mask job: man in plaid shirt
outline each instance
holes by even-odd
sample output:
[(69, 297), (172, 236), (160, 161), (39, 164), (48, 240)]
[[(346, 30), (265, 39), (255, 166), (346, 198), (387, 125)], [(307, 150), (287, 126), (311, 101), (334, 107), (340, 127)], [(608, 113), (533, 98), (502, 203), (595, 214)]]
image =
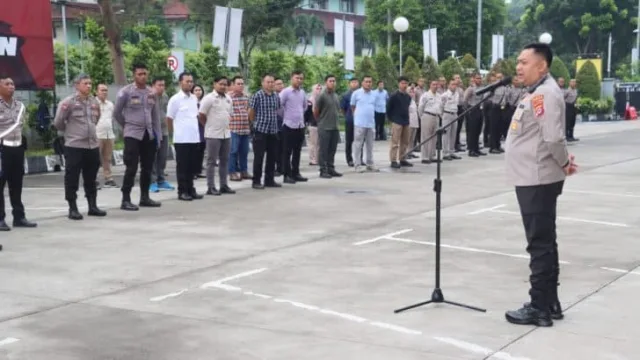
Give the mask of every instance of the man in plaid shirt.
[[(274, 188), (283, 186), (274, 180), (277, 151), (278, 134), (279, 130), (278, 125), (278, 117), (277, 112), (280, 108), (280, 100), (278, 95), (273, 91), (274, 87), (274, 76), (265, 74), (262, 78), (262, 89), (255, 93), (250, 101), (249, 108), (249, 119), (254, 125), (254, 129), (253, 148), (254, 152), (253, 173), (253, 189), (264, 189), (264, 187), (270, 187)], [(266, 153), (266, 164), (264, 167), (264, 186), (261, 181), (262, 179), (263, 166), (265, 155)]]
[(233, 112), (230, 120), (231, 140), (231, 147), (229, 163), (229, 172), (231, 181), (240, 181), (244, 179), (253, 179), (252, 175), (248, 173), (248, 159), (250, 135), (249, 108), (249, 99), (244, 93), (244, 79), (240, 76), (235, 76), (231, 81), (231, 91), (229, 94), (232, 99)]

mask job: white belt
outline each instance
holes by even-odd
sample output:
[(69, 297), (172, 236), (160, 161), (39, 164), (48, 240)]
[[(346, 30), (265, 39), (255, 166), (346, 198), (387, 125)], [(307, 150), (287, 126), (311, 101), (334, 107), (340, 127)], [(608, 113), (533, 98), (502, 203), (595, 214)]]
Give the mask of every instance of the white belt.
[(10, 141), (12, 140), (1, 140), (0, 143), (2, 146), (13, 147), (19, 147), (22, 145), (22, 141), (20, 140)]

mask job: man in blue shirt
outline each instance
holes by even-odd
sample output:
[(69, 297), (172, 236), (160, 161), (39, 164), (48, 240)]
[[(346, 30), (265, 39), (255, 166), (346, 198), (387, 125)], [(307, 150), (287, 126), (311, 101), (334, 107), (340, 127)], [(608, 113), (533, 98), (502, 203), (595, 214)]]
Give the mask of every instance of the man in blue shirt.
[[(349, 85), (349, 91), (342, 96), (340, 106), (346, 121), (345, 128), (345, 151), (346, 159), (348, 166), (353, 167), (354, 165), (352, 150), (352, 146), (354, 139), (354, 123), (353, 112), (350, 104), (352, 95), (354, 91), (356, 91), (359, 85), (359, 80), (355, 78), (350, 80)], [(362, 161), (359, 162), (362, 164)]]
[(375, 124), (376, 136), (375, 140), (386, 140), (385, 124), (386, 118), (386, 109), (387, 101), (389, 97), (388, 92), (385, 90), (383, 81), (378, 81), (377, 88), (375, 92), (376, 99), (375, 106)]
[[(351, 97), (350, 103), (354, 118), (354, 130), (353, 159), (361, 159), (363, 146), (366, 146), (366, 169), (370, 171), (379, 171), (374, 165), (373, 152), (373, 143), (375, 138), (376, 128), (375, 116), (376, 100), (376, 93), (372, 89), (372, 76), (364, 76), (362, 80), (362, 87), (354, 92)], [(355, 164), (355, 171), (360, 173), (362, 168), (361, 164)]]

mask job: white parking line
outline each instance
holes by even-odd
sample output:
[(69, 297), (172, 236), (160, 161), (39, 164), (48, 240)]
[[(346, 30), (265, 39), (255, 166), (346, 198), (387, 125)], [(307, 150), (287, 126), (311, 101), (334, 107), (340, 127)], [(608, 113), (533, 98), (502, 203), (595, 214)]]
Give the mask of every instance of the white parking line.
[(353, 245), (359, 246), (379, 241), (380, 240), (392, 238), (397, 235), (400, 235), (409, 232), (413, 231), (413, 229), (404, 229), (399, 231), (371, 239), (366, 240), (353, 243)]
[(164, 300), (168, 298), (177, 297), (187, 292), (188, 290), (189, 289), (184, 289), (178, 292), (172, 293), (165, 295), (151, 298), (150, 301), (155, 302), (163, 301)]
[[(629, 227), (629, 225), (621, 223), (610, 222), (585, 219), (571, 217), (559, 216), (556, 218), (560, 220), (587, 223), (593, 224), (610, 226), (617, 227)], [(487, 212), (490, 212), (504, 214), (517, 215), (521, 215), (519, 212), (503, 210), (491, 210)]]
[(615, 193), (605, 192), (595, 191), (573, 190), (564, 190), (564, 192), (571, 193), (581, 194), (596, 195), (608, 196), (619, 197), (640, 198), (640, 194), (628, 193)]
[(0, 347), (1, 347), (15, 343), (20, 341), (21, 340), (16, 338), (10, 337), (9, 337), (0, 341)]
[(497, 209), (502, 208), (506, 206), (506, 204), (499, 204), (501, 205), (497, 205), (490, 208), (486, 208), (478, 210), (468, 213), (468, 215), (475, 215), (480, 214), (486, 212), (492, 211)]
[(527, 358), (519, 357), (515, 357), (507, 353), (503, 352), (496, 352), (494, 355), (492, 350), (475, 344), (451, 338), (441, 337), (434, 337), (435, 340), (452, 345), (461, 349), (464, 349), (471, 352), (485, 356), (488, 356), (492, 354), (491, 358), (503, 360), (530, 360)]

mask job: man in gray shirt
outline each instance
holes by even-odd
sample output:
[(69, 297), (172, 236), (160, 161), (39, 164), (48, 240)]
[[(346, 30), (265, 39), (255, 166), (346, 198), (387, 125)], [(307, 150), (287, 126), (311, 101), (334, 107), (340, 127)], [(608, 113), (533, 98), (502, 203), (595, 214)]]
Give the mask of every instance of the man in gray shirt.
[(147, 84), (148, 71), (145, 65), (135, 63), (132, 68), (134, 77), (134, 83), (126, 86), (119, 91), (114, 111), (114, 118), (123, 129), (124, 143), (123, 157), (126, 168), (122, 186), (122, 199), (121, 210), (136, 211), (140, 209), (131, 202), (130, 194), (134, 183), (139, 163), (141, 168), (140, 175), (140, 188), (141, 194), (139, 206), (146, 207), (161, 207), (160, 203), (152, 200), (149, 196), (149, 192), (151, 181), (151, 170), (155, 159), (156, 151), (162, 140), (162, 132), (156, 104), (157, 96)]
[(320, 177), (324, 178), (341, 177), (342, 175), (335, 170), (334, 159), (340, 137), (338, 126), (338, 122), (340, 110), (340, 105), (339, 100), (335, 92), (336, 78), (332, 75), (325, 76), (325, 90), (317, 97), (313, 111), (318, 123), (319, 141), (319, 155)]
[(169, 149), (169, 134), (166, 116), (169, 99), (165, 91), (165, 82), (163, 79), (155, 78), (152, 82), (152, 88), (158, 99), (157, 104), (158, 108), (157, 110), (162, 132), (162, 140), (159, 148), (157, 151), (154, 164), (152, 168), (152, 182), (150, 188), (150, 192), (157, 192), (160, 190), (172, 190), (176, 189), (165, 179), (165, 173), (166, 165)]
[(517, 74), (523, 85), (528, 87), (528, 91), (521, 99), (513, 116), (505, 144), (507, 172), (515, 187), (517, 197), (528, 243), (527, 250), (530, 255), (530, 292), (531, 302), (518, 310), (506, 312), (506, 317), (509, 322), (523, 325), (552, 326), (552, 319), (562, 319), (563, 315), (558, 295), (559, 263), (556, 234), (556, 211), (557, 199), (561, 193), (566, 176), (576, 172), (577, 167), (568, 153), (565, 137), (565, 106), (563, 92), (548, 72), (553, 59), (552, 52), (548, 44), (532, 44), (525, 47), (518, 58)]

